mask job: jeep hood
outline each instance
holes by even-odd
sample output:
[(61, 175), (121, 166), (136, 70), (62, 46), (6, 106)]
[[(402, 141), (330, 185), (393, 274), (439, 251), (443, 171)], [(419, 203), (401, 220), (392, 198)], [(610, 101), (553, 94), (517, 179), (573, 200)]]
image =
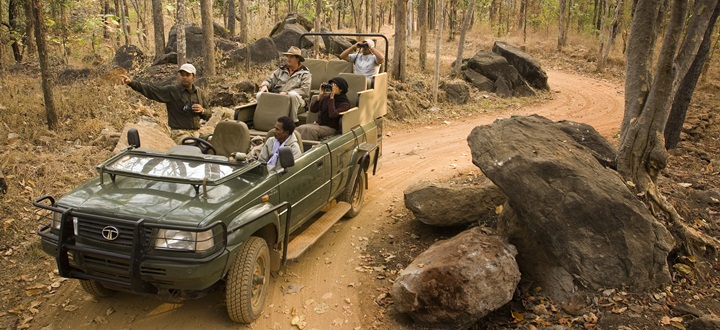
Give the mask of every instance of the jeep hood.
[(126, 219), (138, 219), (142, 218), (147, 221), (192, 226), (198, 226), (212, 214), (234, 205), (233, 201), (239, 201), (247, 198), (251, 191), (257, 186), (256, 182), (238, 177), (219, 186), (207, 186), (207, 198), (203, 192), (203, 188), (199, 186), (199, 192), (190, 184), (166, 182), (118, 176), (114, 182), (106, 178), (105, 182), (101, 185), (98, 177), (88, 181), (62, 197), (56, 202), (59, 206), (72, 208), (80, 212)]

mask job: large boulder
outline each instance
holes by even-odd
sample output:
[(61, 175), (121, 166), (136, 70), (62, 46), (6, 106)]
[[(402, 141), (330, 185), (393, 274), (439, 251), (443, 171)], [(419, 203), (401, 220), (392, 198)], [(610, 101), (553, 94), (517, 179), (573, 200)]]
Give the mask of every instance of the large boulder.
[(489, 180), (485, 179), (477, 185), (465, 185), (446, 183), (420, 182), (411, 186), (404, 191), (405, 206), (413, 213), (416, 219), (426, 224), (441, 227), (464, 226), (479, 222), (493, 228), (496, 217), (495, 211), (496, 207), (505, 203), (506, 198), (502, 191)]
[[(202, 28), (194, 24), (189, 24), (185, 26), (186, 52), (186, 58), (191, 59), (203, 56), (203, 43)], [(177, 25), (174, 25), (169, 32), (167, 44), (165, 49), (165, 53), (168, 54), (173, 52), (177, 52)]]
[(696, 319), (691, 320), (687, 325), (687, 330), (720, 330), (720, 320), (717, 316), (709, 315), (704, 315)]
[(497, 83), (498, 79), (502, 78), (502, 82), (512, 91), (514, 96), (530, 96), (535, 94), (529, 87), (517, 70), (503, 57), (491, 51), (480, 51), (473, 56), (467, 63), (467, 68), (475, 71), (480, 74)]
[[(288, 50), (292, 46), (298, 46), (298, 43), (300, 40), (301, 35), (308, 32), (302, 25), (295, 23), (291, 24), (285, 24), (282, 30), (276, 34), (271, 36), (272, 40), (279, 51), (284, 52)], [(303, 36), (300, 48), (308, 48), (313, 46), (314, 44), (311, 39), (312, 38), (304, 37)]]
[(470, 93), (469, 88), (465, 82), (460, 80), (455, 81), (451, 81), (443, 83), (441, 87), (444, 92), (445, 90), (446, 98), (449, 102), (456, 104), (464, 104), (468, 101)]
[(481, 74), (471, 69), (467, 69), (462, 71), (463, 76), (465, 80), (469, 82), (482, 91), (491, 92), (495, 91), (495, 86), (494, 82)]
[(87, 79), (91, 73), (90, 69), (86, 68), (65, 68), (58, 73), (57, 78), (58, 83), (66, 85), (73, 83), (79, 80)]
[(545, 90), (549, 90), (550, 88), (547, 81), (548, 77), (545, 71), (541, 67), (538, 61), (536, 61), (533, 57), (516, 47), (500, 41), (495, 41), (492, 51), (504, 57), (519, 73), (529, 85), (536, 89)]
[(617, 154), (615, 147), (610, 143), (591, 126), (583, 123), (580, 123), (564, 120), (554, 123), (554, 125), (574, 139), (579, 144), (589, 149), (592, 155), (604, 166), (615, 169), (615, 161)]
[(399, 312), (406, 313), (419, 324), (426, 327), (452, 329), (465, 329), (489, 313), (499, 308), (511, 300), (520, 279), (520, 273), (514, 257), (517, 253), (515, 248), (497, 237), (484, 234), (480, 228), (476, 227), (466, 231), (450, 239), (435, 243), (426, 251), (417, 256), (410, 265), (401, 272), (393, 285), (391, 294), (396, 308)]
[(617, 173), (601, 165), (588, 150), (558, 128), (551, 120), (538, 116), (530, 116), (496, 120), (492, 125), (476, 127), (468, 137), (473, 161), (507, 196), (508, 202), (498, 222), (498, 227), (518, 249), (523, 278), (543, 287), (544, 291), (555, 299), (568, 299), (574, 290), (620, 287), (636, 292), (655, 288), (670, 282), (667, 258), (674, 241), (667, 229), (660, 224), (628, 188)]
[(245, 47), (229, 52), (226, 57), (226, 65), (231, 66), (244, 64), (249, 54), (249, 62), (255, 64), (264, 64), (276, 61), (279, 57), (278, 49), (272, 39), (267, 37), (263, 37), (250, 44)]
[[(355, 42), (355, 40), (346, 37), (340, 36), (322, 35), (323, 42), (328, 52), (329, 53), (339, 57), (343, 51), (352, 46)], [(330, 31), (324, 28), (320, 31), (329, 33)]]
[(120, 48), (116, 52), (113, 59), (113, 62), (116, 68), (117, 67), (123, 68), (130, 71), (139, 67), (144, 61), (144, 54), (142, 50), (138, 47), (131, 44), (120, 46)]
[(127, 138), (127, 133), (129, 129), (133, 128), (137, 129), (140, 137), (141, 147), (143, 149), (159, 151), (165, 151), (176, 145), (174, 141), (170, 137), (169, 132), (166, 127), (161, 126), (149, 119), (145, 119), (141, 118), (140, 122), (133, 124), (126, 124), (121, 133), (120, 138), (112, 153), (116, 154), (128, 147)]

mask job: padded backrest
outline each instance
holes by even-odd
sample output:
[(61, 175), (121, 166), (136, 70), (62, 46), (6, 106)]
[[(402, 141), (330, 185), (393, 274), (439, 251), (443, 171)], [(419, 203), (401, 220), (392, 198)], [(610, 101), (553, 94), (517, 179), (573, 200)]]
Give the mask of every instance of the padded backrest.
[(228, 156), (233, 153), (239, 152), (244, 153), (248, 152), (250, 144), (250, 133), (248, 127), (244, 122), (232, 121), (221, 121), (216, 125), (211, 142), (216, 151), (217, 155)]
[(349, 132), (355, 127), (359, 125), (361, 120), (360, 115), (360, 111), (358, 107), (354, 107), (344, 113), (341, 118), (341, 130), (342, 134)]
[(374, 113), (373, 118), (377, 118), (385, 116), (387, 113), (387, 101), (388, 79), (388, 73), (380, 73), (373, 76), (373, 88), (376, 92), (373, 98), (375, 102), (374, 107)]
[(348, 90), (347, 95), (350, 101), (352, 107), (358, 106), (358, 93), (367, 89), (367, 78), (364, 74), (344, 73), (340, 73), (339, 76), (344, 79), (348, 82)]
[(273, 93), (260, 93), (257, 100), (257, 105), (253, 117), (253, 129), (259, 131), (268, 131), (274, 128), (274, 126), (278, 118), (284, 116), (289, 116), (291, 105), (290, 96)]
[(327, 60), (319, 59), (306, 59), (303, 63), (309, 70), (311, 74), (311, 90), (319, 90), (320, 86), (323, 81), (327, 80), (326, 75)]
[(314, 103), (316, 102), (319, 97), (319, 95), (313, 95), (311, 98), (308, 108), (308, 110), (305, 124), (310, 124), (315, 122), (318, 118), (319, 116), (319, 112), (314, 113), (310, 111), (309, 110)]
[(353, 71), (352, 63), (348, 62), (344, 60), (331, 60), (327, 62), (327, 67), (325, 73), (325, 77), (324, 82), (334, 77), (339, 76), (340, 73), (352, 73)]

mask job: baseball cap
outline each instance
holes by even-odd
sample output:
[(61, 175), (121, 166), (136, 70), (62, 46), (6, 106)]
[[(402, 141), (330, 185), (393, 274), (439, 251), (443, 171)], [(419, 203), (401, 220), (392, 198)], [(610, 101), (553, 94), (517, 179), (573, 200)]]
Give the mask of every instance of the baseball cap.
[(374, 48), (375, 44), (375, 42), (371, 39), (365, 39), (364, 42), (367, 43), (370, 48)]
[(196, 69), (192, 64), (186, 63), (179, 68), (178, 72), (180, 71), (184, 71), (191, 74), (196, 75)]

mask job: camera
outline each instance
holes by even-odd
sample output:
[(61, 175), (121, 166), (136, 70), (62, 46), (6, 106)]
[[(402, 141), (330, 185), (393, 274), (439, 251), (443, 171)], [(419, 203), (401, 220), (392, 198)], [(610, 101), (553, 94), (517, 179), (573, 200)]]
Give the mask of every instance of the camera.
[(183, 106), (182, 111), (186, 113), (190, 113), (194, 111), (193, 110), (192, 108), (195, 103), (191, 102), (188, 102)]
[(322, 83), (320, 87), (320, 89), (326, 92), (328, 92), (332, 91), (332, 85), (329, 83)]

